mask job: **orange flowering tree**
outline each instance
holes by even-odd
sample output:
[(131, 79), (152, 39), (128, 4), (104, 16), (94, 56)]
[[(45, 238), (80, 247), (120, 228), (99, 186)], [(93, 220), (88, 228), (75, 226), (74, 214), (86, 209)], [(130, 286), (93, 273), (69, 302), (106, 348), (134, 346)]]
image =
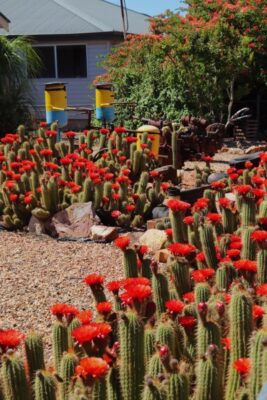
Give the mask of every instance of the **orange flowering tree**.
[[(256, 87), (267, 83), (267, 63), (266, 59), (267, 45), (267, 2), (262, 0), (208, 0), (204, 2), (200, 0), (186, 0), (184, 12), (178, 13), (167, 12), (157, 17), (150, 19), (150, 30), (149, 34), (130, 35), (122, 45), (114, 49), (105, 62), (108, 73), (107, 78), (115, 83), (119, 98), (128, 101), (133, 101), (137, 103), (136, 112), (137, 116), (174, 119), (187, 112), (197, 115), (226, 121), (229, 117), (235, 102)], [(121, 115), (127, 118), (125, 111)]]

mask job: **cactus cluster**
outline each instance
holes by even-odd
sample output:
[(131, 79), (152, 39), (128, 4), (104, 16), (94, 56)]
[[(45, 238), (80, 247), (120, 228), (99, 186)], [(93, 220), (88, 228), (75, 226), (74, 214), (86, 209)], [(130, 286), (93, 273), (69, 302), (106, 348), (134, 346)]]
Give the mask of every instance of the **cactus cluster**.
[[(79, 310), (68, 304), (55, 304), (50, 308), (54, 318), (52, 334), (53, 368), (45, 363), (44, 350), (41, 336), (34, 332), (26, 336), (15, 330), (0, 330), (0, 398), (7, 400), (51, 400), (178, 400), (229, 400), (244, 399), (255, 400), (267, 378), (267, 280), (266, 253), (267, 249), (266, 174), (267, 154), (262, 154), (262, 161), (259, 168), (247, 166), (247, 173), (229, 170), (229, 178), (213, 183), (211, 189), (191, 206), (187, 203), (174, 199), (168, 201), (170, 224), (166, 244), (169, 254), (167, 265), (160, 265), (154, 259), (146, 246), (133, 245), (127, 235), (116, 239), (115, 244), (122, 252), (124, 279), (105, 283), (103, 275), (93, 274), (86, 276), (83, 282), (90, 287), (95, 303), (95, 310)], [(143, 171), (135, 193), (142, 193), (148, 179), (147, 171)], [(235, 203), (227, 197), (227, 192), (233, 192), (236, 197)], [(123, 140), (117, 139), (116, 144), (123, 146)], [(119, 189), (123, 195), (125, 189), (122, 185)], [(50, 191), (51, 184), (44, 186)], [(52, 149), (54, 142), (48, 141)], [(53, 176), (52, 184), (58, 180)], [(154, 189), (157, 194), (157, 181)]]
[(55, 123), (50, 128), (42, 124), (37, 130), (32, 132), (26, 132), (24, 126), (20, 126), (15, 134), (7, 134), (1, 139), (0, 148), (0, 213), (3, 217), (3, 223), (7, 229), (17, 229), (27, 225), (32, 215), (41, 220), (46, 220), (53, 216), (56, 212), (66, 208), (73, 203), (91, 201), (95, 209), (103, 209), (111, 214), (117, 225), (125, 227), (133, 226), (137, 227), (143, 225), (145, 215), (151, 211), (154, 206), (162, 202), (166, 189), (166, 183), (162, 188), (161, 177), (155, 169), (159, 165), (155, 155), (151, 150), (152, 146), (153, 135), (143, 134), (140, 150), (137, 150), (136, 142), (137, 138), (128, 134), (123, 127), (116, 128), (111, 132), (107, 129), (77, 133), (71, 131), (63, 133), (63, 139), (57, 143), (58, 129)]

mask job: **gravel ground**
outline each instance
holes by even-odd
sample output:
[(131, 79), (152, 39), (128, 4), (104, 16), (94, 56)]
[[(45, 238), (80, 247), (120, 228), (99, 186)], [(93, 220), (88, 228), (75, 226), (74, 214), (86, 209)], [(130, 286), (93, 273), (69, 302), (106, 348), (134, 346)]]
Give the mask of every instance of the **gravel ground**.
[(106, 276), (106, 281), (122, 278), (122, 253), (112, 245), (104, 244), (65, 242), (58, 242), (45, 236), (34, 236), (27, 234), (0, 232), (0, 252), (1, 256), (0, 271), (0, 307), (1, 311), (0, 328), (15, 328), (25, 332), (35, 330), (44, 334), (44, 338), (50, 355), (50, 339), (52, 318), (49, 312), (49, 308), (52, 304), (60, 302), (69, 303), (81, 309), (87, 309), (93, 306), (93, 300), (89, 289), (82, 281), (85, 276), (94, 272), (100, 273)]

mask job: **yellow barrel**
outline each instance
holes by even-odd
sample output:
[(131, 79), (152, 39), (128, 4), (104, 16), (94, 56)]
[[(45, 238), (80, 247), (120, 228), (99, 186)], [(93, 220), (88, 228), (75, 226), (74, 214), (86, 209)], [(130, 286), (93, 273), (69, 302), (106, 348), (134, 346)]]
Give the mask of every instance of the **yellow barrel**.
[(115, 99), (113, 85), (112, 83), (107, 83), (103, 82), (96, 85), (96, 118), (104, 123), (109, 123), (113, 121), (115, 117), (114, 102)]
[(65, 126), (67, 123), (67, 114), (66, 110), (67, 106), (67, 98), (66, 87), (64, 83), (55, 82), (53, 83), (47, 83), (45, 86), (45, 99), (46, 115), (47, 123), (51, 123), (55, 121), (59, 122), (60, 126)]
[(141, 149), (142, 137), (143, 133), (147, 133), (152, 136), (153, 136), (152, 145), (152, 151), (156, 156), (157, 157), (159, 153), (160, 141), (160, 131), (157, 127), (150, 125), (143, 125), (137, 129), (137, 149), (139, 150)]

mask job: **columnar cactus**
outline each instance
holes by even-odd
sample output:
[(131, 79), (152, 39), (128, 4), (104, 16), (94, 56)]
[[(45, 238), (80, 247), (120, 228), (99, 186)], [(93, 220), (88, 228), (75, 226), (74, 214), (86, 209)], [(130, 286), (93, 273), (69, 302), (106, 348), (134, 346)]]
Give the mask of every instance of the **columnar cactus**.
[(122, 393), (123, 400), (137, 400), (141, 399), (141, 394), (144, 371), (144, 327), (143, 323), (135, 312), (129, 311), (123, 314), (119, 322), (120, 355), (121, 355), (120, 374)]

